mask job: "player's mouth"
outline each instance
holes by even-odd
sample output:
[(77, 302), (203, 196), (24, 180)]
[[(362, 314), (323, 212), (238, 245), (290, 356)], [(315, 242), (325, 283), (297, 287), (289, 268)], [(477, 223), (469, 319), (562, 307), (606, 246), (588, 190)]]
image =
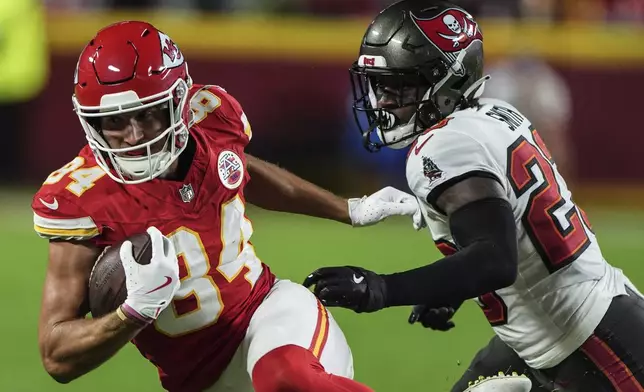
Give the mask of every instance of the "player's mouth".
[(123, 153), (124, 156), (133, 157), (139, 157), (147, 155), (147, 149), (142, 148), (140, 149), (134, 150)]
[[(130, 151), (122, 152), (118, 155), (125, 157), (137, 158), (147, 156), (148, 154), (148, 146), (140, 146), (142, 147)], [(150, 154), (154, 154), (160, 152), (164, 147), (166, 143), (166, 140), (160, 140), (152, 145), (150, 148)]]

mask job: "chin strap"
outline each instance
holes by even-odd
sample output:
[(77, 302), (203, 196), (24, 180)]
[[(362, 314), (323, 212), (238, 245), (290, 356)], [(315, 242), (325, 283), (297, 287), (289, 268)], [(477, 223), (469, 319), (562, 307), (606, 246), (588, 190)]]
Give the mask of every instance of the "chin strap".
[(490, 75), (486, 75), (475, 82), (465, 91), (462, 97), (462, 100), (467, 103), (474, 99), (480, 98), (484, 91), (485, 83), (492, 78)]

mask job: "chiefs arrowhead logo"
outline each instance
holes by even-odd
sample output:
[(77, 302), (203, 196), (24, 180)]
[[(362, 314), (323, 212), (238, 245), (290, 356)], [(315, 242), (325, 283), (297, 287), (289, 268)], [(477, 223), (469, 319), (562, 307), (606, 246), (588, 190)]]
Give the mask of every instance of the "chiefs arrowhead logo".
[(175, 61), (176, 58), (181, 56), (181, 54), (179, 51), (177, 46), (169, 38), (165, 40), (165, 44), (163, 48), (163, 53), (169, 57), (171, 61)]
[(167, 68), (173, 68), (179, 66), (184, 63), (184, 58), (181, 52), (176, 44), (165, 34), (159, 31), (159, 38), (161, 45), (161, 49), (163, 60), (164, 66)]
[(412, 14), (412, 18), (417, 26), (432, 43), (449, 57), (452, 53), (457, 52), (470, 46), (475, 41), (483, 42), (483, 37), (478, 25), (472, 16), (459, 9), (450, 8), (435, 17), (428, 19), (420, 19)]

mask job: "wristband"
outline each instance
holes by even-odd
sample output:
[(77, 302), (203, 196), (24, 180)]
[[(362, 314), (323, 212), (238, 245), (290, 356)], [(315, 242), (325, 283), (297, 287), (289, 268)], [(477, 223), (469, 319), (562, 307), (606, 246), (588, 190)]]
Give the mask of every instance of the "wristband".
[(129, 321), (135, 324), (143, 327), (148, 325), (154, 320), (150, 319), (146, 319), (126, 304), (124, 304), (117, 308), (116, 312), (119, 318), (123, 321)]

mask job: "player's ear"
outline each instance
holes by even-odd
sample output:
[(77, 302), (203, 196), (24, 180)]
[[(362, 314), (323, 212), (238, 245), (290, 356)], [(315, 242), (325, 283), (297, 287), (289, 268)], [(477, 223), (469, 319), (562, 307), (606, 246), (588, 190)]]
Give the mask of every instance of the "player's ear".
[[(489, 198), (497, 198), (507, 200), (506, 192), (498, 179), (495, 176), (491, 175), (475, 175), (462, 179), (457, 182), (449, 184), (441, 189), (436, 188), (428, 198), (428, 202), (436, 207), (440, 211), (448, 215), (469, 203), (479, 200)], [(437, 190), (441, 194), (434, 194)], [(429, 199), (433, 196), (434, 200)]]

